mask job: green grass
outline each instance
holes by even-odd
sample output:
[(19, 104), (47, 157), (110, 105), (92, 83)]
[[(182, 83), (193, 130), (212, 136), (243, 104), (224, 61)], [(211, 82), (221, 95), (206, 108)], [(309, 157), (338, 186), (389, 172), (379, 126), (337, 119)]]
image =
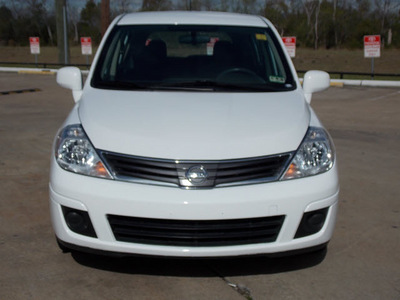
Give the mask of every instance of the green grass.
[[(332, 49), (328, 50), (324, 49), (315, 50), (306, 48), (297, 48), (296, 52), (296, 56), (293, 60), (296, 69), (305, 71), (310, 70), (316, 70), (349, 72), (371, 73), (371, 59), (364, 58), (363, 50)], [(375, 58), (375, 74), (400, 74), (400, 49), (382, 49), (380, 58)], [(27, 62), (34, 63), (35, 59), (34, 55), (30, 54), (30, 47), (3, 47), (0, 47), (0, 62)], [(38, 57), (38, 63), (58, 63), (58, 52), (56, 47), (41, 47), (41, 53)], [(80, 46), (75, 46), (70, 48), (70, 64), (86, 64), (86, 56), (82, 55)], [(343, 79), (371, 79), (371, 76), (346, 75)], [(400, 77), (383, 77), (375, 76), (374, 79), (393, 80), (400, 80)], [(89, 63), (92, 63), (93, 55), (89, 57)], [(331, 75), (332, 78), (339, 78), (339, 75)], [(92, 52), (95, 53), (96, 49), (95, 47)]]
[[(373, 78), (371, 78), (371, 75), (362, 75), (344, 74), (341, 78), (339, 74), (330, 74), (330, 78), (332, 79), (355, 80), (375, 80), (394, 81), (400, 81), (400, 76), (377, 76), (375, 74)], [(304, 72), (298, 72), (298, 76), (301, 77), (305, 76), (304, 75)]]
[[(342, 49), (338, 50), (332, 49), (329, 50), (323, 49), (316, 50), (303, 48), (298, 48), (296, 51), (296, 57), (293, 59), (296, 69), (301, 70), (310, 70), (315, 69), (327, 71), (355, 72), (366, 73), (371, 73), (371, 58), (364, 58), (364, 54), (362, 49), (358, 50), (350, 50)], [(374, 73), (395, 74), (400, 74), (400, 49), (385, 49), (381, 51), (381, 58), (374, 58)]]
[(340, 76), (335, 74), (329, 76), (332, 79), (347, 79), (352, 80), (350, 79), (359, 80), (375, 80), (394, 81), (400, 81), (400, 76), (374, 76), (373, 78), (369, 75), (370, 76), (358, 75), (344, 75), (343, 78), (340, 78)]
[[(20, 62), (35, 63), (35, 55), (30, 54), (30, 47), (6, 47), (2, 46), (4, 47), (0, 47), (0, 62)], [(38, 56), (38, 63), (58, 63), (58, 51), (56, 47), (41, 47), (40, 50), (41, 52)], [(86, 56), (82, 55), (80, 47), (70, 47), (70, 64), (86, 64)], [(92, 63), (93, 55), (89, 57), (89, 63)], [(94, 54), (97, 49), (93, 49)]]

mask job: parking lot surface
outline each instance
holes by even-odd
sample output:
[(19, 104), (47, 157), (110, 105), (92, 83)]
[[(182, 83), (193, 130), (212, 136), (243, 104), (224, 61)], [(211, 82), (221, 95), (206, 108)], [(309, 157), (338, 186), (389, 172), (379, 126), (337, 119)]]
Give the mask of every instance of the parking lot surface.
[[(53, 136), (74, 104), (70, 91), (58, 87), (52, 75), (0, 73), (0, 92), (13, 92), (0, 95), (0, 296), (0, 300), (13, 299), (304, 299), (400, 299), (400, 156), (400, 89), (378, 88), (332, 88), (313, 96), (312, 105), (331, 134), (336, 145), (340, 174), (341, 190), (339, 211), (336, 229), (327, 251), (282, 258), (253, 257), (230, 259), (189, 260), (150, 258), (112, 258), (76, 253), (63, 254), (57, 247), (51, 225), (48, 206), (48, 176)], [(15, 93), (21, 89), (28, 90), (23, 93)]]

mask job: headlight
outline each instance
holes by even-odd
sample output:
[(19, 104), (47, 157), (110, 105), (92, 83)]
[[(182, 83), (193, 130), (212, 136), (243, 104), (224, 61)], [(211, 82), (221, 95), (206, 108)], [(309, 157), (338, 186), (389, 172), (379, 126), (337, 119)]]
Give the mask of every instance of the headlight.
[(97, 177), (108, 178), (112, 178), (110, 174), (102, 162), (85, 133), (81, 125), (75, 124), (64, 127), (58, 134), (55, 146), (55, 158), (60, 167), (66, 170), (77, 173)]
[(302, 143), (298, 149), (288, 168), (282, 177), (282, 180), (298, 178), (319, 174), (327, 171), (331, 169), (334, 163), (335, 156), (333, 143), (324, 129), (315, 127), (310, 127)]

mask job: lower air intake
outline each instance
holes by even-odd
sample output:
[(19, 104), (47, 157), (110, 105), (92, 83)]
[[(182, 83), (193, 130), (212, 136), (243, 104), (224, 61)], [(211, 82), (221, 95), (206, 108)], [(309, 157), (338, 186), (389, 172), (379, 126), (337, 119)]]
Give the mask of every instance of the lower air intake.
[(126, 242), (144, 244), (174, 246), (187, 246), (198, 247), (243, 245), (250, 244), (274, 242), (277, 238), (284, 220), (285, 216), (278, 216), (246, 219), (194, 221), (192, 220), (175, 220), (153, 219), (108, 215), (108, 220), (110, 224), (116, 240)]

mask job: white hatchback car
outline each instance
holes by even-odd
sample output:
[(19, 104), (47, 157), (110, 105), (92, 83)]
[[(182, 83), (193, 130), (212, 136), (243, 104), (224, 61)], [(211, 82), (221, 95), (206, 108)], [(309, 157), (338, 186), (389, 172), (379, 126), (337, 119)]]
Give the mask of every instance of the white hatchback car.
[(122, 15), (113, 21), (100, 45), (84, 86), (80, 69), (69, 67), (59, 69), (57, 83), (72, 90), (76, 104), (56, 136), (50, 174), (50, 206), (53, 226), (61, 248), (95, 252), (182, 257), (214, 257), (282, 253), (325, 247), (332, 236), (337, 212), (339, 187), (334, 145), (310, 106), (311, 94), (329, 87), (329, 74), (315, 70), (306, 73), (302, 88), (292, 63), (276, 30), (268, 20), (262, 17), (237, 14), (208, 12), (144, 12)]

